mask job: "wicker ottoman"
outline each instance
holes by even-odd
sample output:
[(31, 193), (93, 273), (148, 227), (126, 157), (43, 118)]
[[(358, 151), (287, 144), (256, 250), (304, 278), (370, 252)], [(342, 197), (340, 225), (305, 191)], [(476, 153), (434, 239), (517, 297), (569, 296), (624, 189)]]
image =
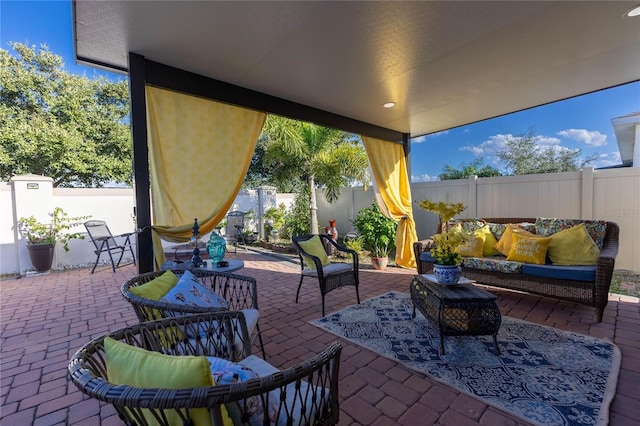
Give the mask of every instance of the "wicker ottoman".
[(467, 336), (492, 335), (496, 354), (500, 353), (497, 341), (497, 335), (501, 322), (501, 315), (496, 302), (496, 296), (470, 284), (450, 285), (444, 285), (438, 284), (433, 275), (415, 275), (410, 285), (410, 292), (414, 307), (413, 314), (414, 318), (417, 309), (438, 328), (440, 337), (440, 354), (444, 355), (444, 336)]

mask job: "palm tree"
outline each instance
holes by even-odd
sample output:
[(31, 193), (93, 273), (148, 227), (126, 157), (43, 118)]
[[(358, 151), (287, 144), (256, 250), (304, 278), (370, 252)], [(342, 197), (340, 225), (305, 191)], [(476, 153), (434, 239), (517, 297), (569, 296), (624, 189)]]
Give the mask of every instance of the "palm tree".
[(272, 168), (274, 180), (281, 183), (293, 183), (298, 186), (306, 184), (310, 190), (310, 215), (311, 233), (318, 233), (316, 194), (316, 188), (321, 187), (325, 188), (327, 201), (331, 203), (339, 199), (340, 189), (357, 181), (366, 186), (368, 182), (368, 157), (358, 137), (339, 130), (328, 128), (305, 122), (296, 121), (282, 117), (269, 115), (262, 134), (268, 138), (265, 151), (265, 159)]

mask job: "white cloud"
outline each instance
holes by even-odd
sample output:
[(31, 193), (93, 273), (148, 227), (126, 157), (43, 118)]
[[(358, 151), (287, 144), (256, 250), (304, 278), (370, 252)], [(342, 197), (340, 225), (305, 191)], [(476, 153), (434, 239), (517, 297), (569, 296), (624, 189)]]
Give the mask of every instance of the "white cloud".
[(426, 134), (425, 136), (422, 136), (411, 139), (411, 143), (414, 144), (419, 144), (425, 142), (426, 142), (427, 138)]
[(421, 136), (411, 139), (411, 143), (414, 144), (418, 144), (423, 143), (427, 141), (427, 138), (432, 139), (439, 136), (448, 134), (450, 132), (447, 130)]
[(593, 164), (595, 168), (605, 167), (618, 165), (622, 164), (620, 153), (618, 151), (614, 151), (607, 154), (599, 154)]
[(493, 154), (501, 150), (505, 146), (505, 141), (513, 135), (508, 134), (505, 135), (501, 134), (489, 136), (489, 139), (483, 142), (478, 145), (465, 145), (460, 148), (461, 151), (467, 151), (471, 152), (477, 156), (487, 154)]
[(427, 174), (423, 174), (418, 176), (412, 175), (411, 178), (411, 182), (422, 182), (437, 181), (439, 177), (433, 177)]
[(557, 134), (566, 138), (581, 142), (594, 147), (598, 147), (607, 145), (607, 136), (603, 134), (598, 131), (589, 131), (585, 129), (568, 129), (557, 132)]
[[(477, 156), (495, 154), (503, 149), (507, 140), (520, 137), (509, 134), (497, 134), (489, 137), (489, 139), (477, 145), (465, 145), (460, 148), (461, 151), (468, 151)], [(534, 140), (538, 145), (551, 146), (559, 145), (560, 139), (554, 137), (540, 136), (534, 136)]]

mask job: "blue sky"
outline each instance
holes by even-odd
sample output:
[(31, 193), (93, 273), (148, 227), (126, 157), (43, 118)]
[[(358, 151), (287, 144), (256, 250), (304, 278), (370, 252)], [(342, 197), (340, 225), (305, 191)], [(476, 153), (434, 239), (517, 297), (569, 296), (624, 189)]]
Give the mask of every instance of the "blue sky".
[[(620, 164), (619, 152), (611, 119), (640, 111), (640, 81), (544, 106), (418, 138), (412, 139), (412, 181), (425, 181), (435, 179), (446, 164), (456, 168), (480, 158), (486, 163), (504, 172), (504, 165), (499, 162), (495, 155), (508, 135), (521, 135), (533, 130), (540, 144), (549, 144), (554, 146), (581, 150), (583, 156), (597, 155), (594, 167), (600, 167)], [(68, 71), (90, 77), (105, 76), (112, 79), (123, 79), (122, 75), (109, 73), (76, 64), (74, 58), (72, 30), (71, 1), (26, 1), (0, 0), (0, 44), (3, 49), (9, 49), (8, 42), (13, 41), (39, 46), (45, 43), (52, 52), (63, 57)]]

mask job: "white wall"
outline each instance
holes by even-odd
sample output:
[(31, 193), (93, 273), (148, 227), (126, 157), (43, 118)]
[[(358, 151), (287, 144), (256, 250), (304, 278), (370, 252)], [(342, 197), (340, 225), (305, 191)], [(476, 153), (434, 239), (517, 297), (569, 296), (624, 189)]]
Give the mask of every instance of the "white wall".
[[(135, 231), (135, 224), (133, 215), (135, 198), (133, 188), (53, 188), (52, 179), (35, 175), (15, 176), (10, 183), (0, 182), (0, 274), (22, 274), (32, 269), (24, 241), (15, 228), (19, 218), (33, 216), (46, 223), (54, 207), (60, 207), (72, 217), (89, 216), (93, 219), (106, 221), (113, 235)], [(57, 244), (52, 269), (59, 269), (81, 267), (92, 265), (96, 257), (91, 240), (87, 238), (83, 240), (69, 240), (70, 251), (66, 253), (61, 245)], [(253, 210), (256, 214), (280, 203), (274, 188), (262, 187), (255, 190), (243, 190), (238, 194), (231, 210)], [(259, 220), (257, 216), (248, 228), (258, 232)], [(286, 194), (282, 202), (290, 205), (291, 194)], [(258, 205), (260, 193), (264, 194), (262, 206)], [(79, 227), (76, 231), (84, 231), (84, 227)]]

